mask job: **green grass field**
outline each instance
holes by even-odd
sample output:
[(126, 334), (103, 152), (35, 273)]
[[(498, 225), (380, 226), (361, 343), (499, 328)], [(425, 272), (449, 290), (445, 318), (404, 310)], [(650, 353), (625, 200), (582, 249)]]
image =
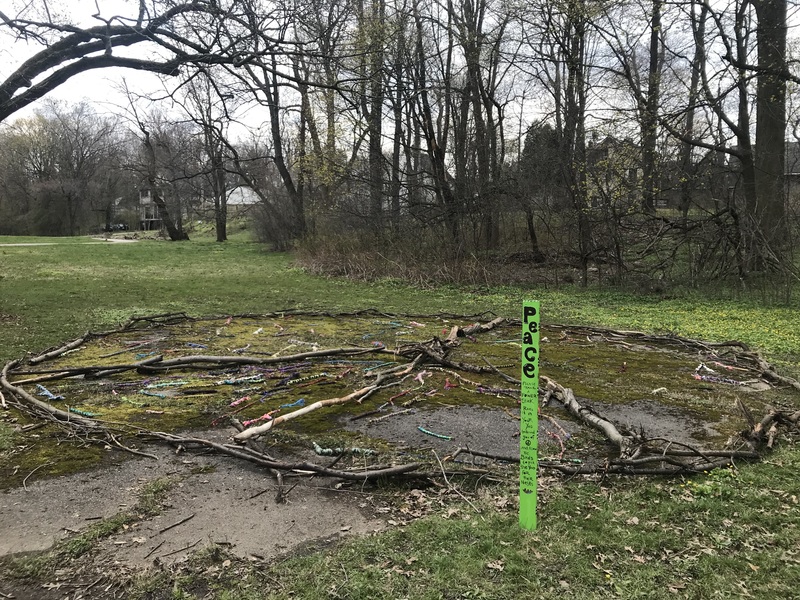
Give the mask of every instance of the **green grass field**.
[[(800, 598), (800, 450), (786, 437), (766, 462), (688, 480), (636, 479), (547, 480), (542, 485), (540, 527), (536, 533), (522, 532), (517, 525), (514, 487), (489, 488), (469, 505), (392, 528), (386, 532), (278, 562), (265, 571), (234, 562), (238, 571), (205, 582), (216, 599), (288, 598), (408, 599), (525, 598)], [(0, 238), (0, 243), (57, 242), (40, 246), (0, 246), (0, 359), (5, 361), (58, 344), (88, 330), (105, 330), (133, 315), (183, 311), (193, 316), (319, 308), (332, 312), (374, 308), (389, 312), (518, 315), (523, 297), (541, 300), (544, 322), (589, 324), (676, 334), (712, 340), (739, 339), (759, 349), (788, 374), (797, 375), (800, 352), (800, 313), (796, 307), (759, 306), (757, 302), (687, 297), (663, 299), (597, 290), (508, 288), (479, 290), (450, 287), (420, 290), (394, 282), (360, 283), (308, 276), (285, 254), (266, 253), (260, 245), (240, 239), (221, 245), (203, 238), (184, 243), (155, 242), (92, 244), (86, 239)], [(170, 580), (171, 597), (188, 599), (196, 575)], [(9, 434), (0, 426), (0, 460)]]

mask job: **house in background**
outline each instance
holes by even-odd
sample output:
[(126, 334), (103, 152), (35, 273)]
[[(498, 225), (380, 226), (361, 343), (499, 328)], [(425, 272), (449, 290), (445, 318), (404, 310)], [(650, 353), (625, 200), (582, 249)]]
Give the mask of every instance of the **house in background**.
[[(207, 197), (201, 195), (192, 199), (184, 199), (183, 203), (179, 203), (180, 197), (177, 198), (175, 207), (168, 201), (170, 214), (176, 223), (186, 218), (214, 221), (214, 209), (213, 202)], [(161, 212), (153, 198), (153, 192), (151, 188), (141, 188), (139, 191), (138, 210), (140, 230), (146, 231), (163, 229), (163, 222)], [(228, 216), (239, 216), (248, 214), (261, 200), (254, 190), (247, 186), (238, 186), (226, 191)], [(176, 200), (172, 196), (170, 200)]]
[(787, 142), (785, 148), (785, 171), (786, 198), (789, 205), (794, 207), (800, 204), (800, 142), (794, 141), (792, 142)]
[(141, 230), (147, 231), (152, 230), (159, 230), (163, 225), (159, 209), (153, 200), (152, 190), (148, 188), (146, 189), (140, 189), (139, 196), (140, 226)]
[(228, 215), (235, 216), (243, 215), (249, 212), (257, 205), (261, 202), (260, 198), (252, 188), (247, 186), (237, 186), (227, 191), (227, 205)]
[(629, 139), (621, 140), (609, 135), (599, 142), (594, 140), (589, 143), (586, 150), (587, 166), (587, 193), (591, 207), (618, 206), (625, 204), (633, 205), (639, 201), (640, 194), (641, 168), (640, 169), (641, 149)]

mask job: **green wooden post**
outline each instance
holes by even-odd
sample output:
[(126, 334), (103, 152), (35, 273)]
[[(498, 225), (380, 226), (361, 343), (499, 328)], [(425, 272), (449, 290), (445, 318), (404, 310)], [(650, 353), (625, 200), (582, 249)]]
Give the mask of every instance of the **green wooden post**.
[(535, 530), (537, 526), (537, 482), (538, 460), (538, 402), (540, 305), (538, 301), (523, 301), (522, 331), (520, 452), (520, 526), (527, 530)]

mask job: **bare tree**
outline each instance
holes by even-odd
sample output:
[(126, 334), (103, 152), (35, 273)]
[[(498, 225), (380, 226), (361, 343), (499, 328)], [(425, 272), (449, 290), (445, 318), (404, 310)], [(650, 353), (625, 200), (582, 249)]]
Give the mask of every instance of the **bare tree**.
[(201, 181), (200, 194), (205, 198), (208, 194), (213, 201), (216, 241), (223, 242), (227, 240), (227, 229), (228, 171), (232, 169), (229, 149), (231, 145), (228, 133), (229, 128), (234, 119), (231, 112), (236, 102), (234, 95), (225, 85), (224, 73), (215, 73), (207, 69), (202, 69), (194, 76), (188, 79), (181, 89), (181, 94), (173, 94), (173, 98), (182, 108), (187, 118), (196, 128), (200, 144), (199, 148), (202, 155), (198, 161), (196, 172), (187, 172), (187, 177), (195, 181)]
[(113, 122), (96, 114), (87, 103), (69, 105), (49, 101), (34, 117), (10, 124), (3, 132), (2, 181), (3, 204), (15, 205), (18, 211), (13, 220), (27, 219), (30, 232), (51, 235), (79, 235), (98, 225), (98, 219), (91, 213), (98, 211), (104, 224), (120, 170), (119, 153), (120, 137), (115, 133)]
[[(227, 62), (235, 60), (228, 47), (222, 46), (213, 23), (230, 13), (231, 7), (218, 0), (175, 2), (166, 0), (140, 1), (132, 6), (132, 13), (106, 16), (99, 11), (93, 17), (99, 23), (91, 27), (79, 27), (50, 11), (48, 0), (34, 0), (26, 3), (16, 15), (0, 11), (0, 31), (13, 41), (43, 48), (21, 63), (0, 85), (0, 123), (22, 108), (39, 99), (77, 74), (98, 69), (118, 67), (148, 71), (165, 75), (176, 75), (182, 65)], [(130, 46), (150, 46), (156, 48), (163, 58), (145, 59), (124, 53)], [(230, 0), (228, 4), (236, 4), (239, 0)]]

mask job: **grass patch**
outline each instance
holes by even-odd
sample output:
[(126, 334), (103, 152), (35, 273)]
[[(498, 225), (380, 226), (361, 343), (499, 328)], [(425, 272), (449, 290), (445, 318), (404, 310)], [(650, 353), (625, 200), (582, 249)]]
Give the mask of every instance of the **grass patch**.
[(547, 323), (589, 324), (672, 333), (718, 341), (735, 338), (790, 361), (797, 361), (800, 344), (800, 313), (795, 306), (765, 306), (757, 300), (711, 299), (695, 296), (668, 299), (569, 287), (528, 289), (509, 287), (486, 289), (450, 286), (420, 290), (393, 280), (382, 282), (359, 282), (311, 276), (293, 265), (291, 255), (265, 252), (260, 245), (242, 240), (222, 244), (204, 240), (181, 243), (146, 241), (128, 244), (103, 244), (69, 243), (62, 246), (3, 247), (0, 263), (0, 314), (6, 317), (0, 332), (0, 359), (7, 360), (31, 350), (52, 346), (86, 331), (116, 326), (133, 314), (184, 311), (193, 315), (263, 313), (286, 309), (315, 309), (337, 312), (379, 307), (382, 311), (421, 314), (448, 313), (473, 314), (487, 311), (516, 317), (523, 297), (535, 297), (542, 301), (543, 319)]
[[(73, 439), (59, 439), (57, 426), (49, 425), (29, 433), (20, 434), (8, 425), (0, 423), (0, 490), (9, 489), (22, 486), (23, 481), (27, 478), (28, 483), (38, 479), (73, 473), (79, 470), (102, 464), (109, 453), (98, 445), (86, 445), (82, 441)], [(25, 425), (29, 420), (26, 415), (20, 415), (19, 422)], [(8, 447), (2, 449), (4, 442)]]
[[(515, 490), (506, 491), (511, 507), (500, 509), (487, 498), (480, 500), (483, 518), (471, 514), (465, 505), (447, 519), (447, 512), (374, 536), (353, 540), (329, 550), (305, 553), (259, 570), (237, 562), (237, 577), (211, 578), (204, 584), (220, 598), (235, 600), (262, 598), (562, 598), (738, 598), (794, 598), (800, 585), (800, 490), (797, 483), (800, 452), (785, 438), (767, 463), (744, 467), (732, 475), (713, 474), (688, 481), (638, 480), (575, 481), (552, 487), (543, 495), (539, 531), (532, 535), (519, 530), (513, 503)], [(184, 311), (192, 315), (263, 313), (284, 309), (316, 309), (337, 312), (377, 307), (384, 311), (416, 314), (485, 312), (517, 317), (523, 296), (541, 300), (545, 323), (589, 324), (668, 333), (719, 341), (737, 338), (759, 349), (795, 376), (800, 370), (800, 313), (797, 306), (771, 306), (748, 298), (708, 298), (690, 294), (669, 298), (562, 287), (530, 289), (503, 287), (489, 289), (453, 286), (418, 289), (393, 280), (372, 283), (311, 276), (294, 265), (290, 255), (265, 253), (259, 245), (240, 239), (225, 244), (199, 239), (180, 244), (146, 241), (130, 244), (91, 244), (73, 240), (59, 246), (1, 247), (0, 265), (0, 360), (6, 360), (61, 343), (86, 331), (113, 327), (133, 314)], [(188, 595), (195, 584), (160, 574), (154, 589)], [(42, 556), (30, 559), (28, 573), (42, 573), (56, 564)], [(93, 546), (91, 539), (75, 543), (70, 553), (82, 553)], [(48, 458), (43, 454), (20, 471), (23, 475)], [(107, 534), (98, 530), (87, 537)]]
[(17, 440), (17, 436), (14, 428), (6, 423), (0, 422), (0, 453), (4, 453), (14, 446)]
[[(395, 527), (377, 535), (354, 539), (325, 550), (302, 553), (267, 567), (254, 568), (234, 559), (228, 575), (218, 570), (225, 557), (206, 551), (193, 566), (193, 577), (171, 579), (178, 590), (210, 589), (213, 596), (230, 600), (310, 598), (453, 600), (471, 598), (499, 599), (534, 598), (794, 598), (800, 579), (800, 555), (796, 546), (800, 525), (797, 497), (780, 491), (799, 464), (796, 449), (777, 452), (775, 464), (759, 465), (684, 481), (638, 480), (575, 481), (546, 487), (541, 494), (540, 527), (534, 534), (519, 529), (513, 489), (496, 488), (476, 499), (479, 515), (468, 505), (451, 506), (437, 515)], [(213, 564), (216, 576), (203, 578)]]

